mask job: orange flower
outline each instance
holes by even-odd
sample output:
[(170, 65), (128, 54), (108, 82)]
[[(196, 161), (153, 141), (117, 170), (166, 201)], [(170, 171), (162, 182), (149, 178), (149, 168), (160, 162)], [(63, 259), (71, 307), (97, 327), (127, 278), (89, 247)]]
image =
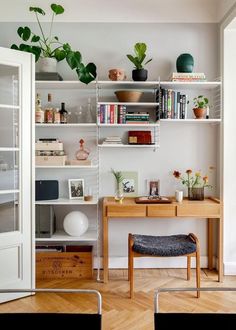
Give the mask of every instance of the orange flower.
[(187, 175), (188, 174), (191, 174), (193, 172), (191, 171), (193, 170), (190, 169), (186, 170)]
[(205, 184), (208, 183), (208, 176), (204, 176), (203, 179), (203, 180)]
[(174, 171), (173, 174), (175, 178), (180, 178), (181, 174), (179, 171)]

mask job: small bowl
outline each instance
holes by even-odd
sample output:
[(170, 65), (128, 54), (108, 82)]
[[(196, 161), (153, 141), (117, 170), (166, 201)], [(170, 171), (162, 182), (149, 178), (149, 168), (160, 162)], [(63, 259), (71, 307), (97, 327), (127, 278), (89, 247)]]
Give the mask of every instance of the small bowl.
[(142, 91), (134, 90), (119, 90), (114, 92), (119, 102), (139, 102), (140, 99), (143, 93)]

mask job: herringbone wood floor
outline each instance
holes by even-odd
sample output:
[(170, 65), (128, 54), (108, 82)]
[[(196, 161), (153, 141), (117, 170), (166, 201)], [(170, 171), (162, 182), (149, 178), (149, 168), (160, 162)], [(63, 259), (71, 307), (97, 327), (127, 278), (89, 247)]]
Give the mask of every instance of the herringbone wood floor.
[[(154, 290), (159, 287), (191, 287), (195, 286), (195, 273), (192, 269), (192, 277), (191, 281), (186, 282), (186, 270), (182, 269), (163, 269), (153, 270), (144, 269), (140, 270), (135, 270), (135, 297), (132, 301), (128, 297), (128, 291), (127, 270), (114, 270), (110, 271), (110, 282), (107, 284), (99, 283), (94, 280), (61, 280), (39, 281), (36, 287), (45, 288), (79, 288), (96, 289), (101, 292), (103, 300), (103, 330), (132, 330), (143, 329), (148, 330), (153, 329), (153, 314), (154, 306), (153, 302)], [(0, 311), (14, 312), (33, 311), (43, 311), (50, 312), (54, 311), (69, 312), (92, 312), (96, 310), (96, 302), (95, 297), (65, 294), (41, 294), (4, 304), (0, 305)], [(201, 293), (201, 299), (196, 299), (194, 293), (181, 293), (162, 294), (160, 298), (160, 307), (161, 311), (210, 312), (236, 312), (236, 292), (221, 292)], [(201, 275), (202, 287), (236, 287), (236, 276), (229, 276), (225, 278), (223, 283), (218, 283), (216, 273), (202, 270)]]

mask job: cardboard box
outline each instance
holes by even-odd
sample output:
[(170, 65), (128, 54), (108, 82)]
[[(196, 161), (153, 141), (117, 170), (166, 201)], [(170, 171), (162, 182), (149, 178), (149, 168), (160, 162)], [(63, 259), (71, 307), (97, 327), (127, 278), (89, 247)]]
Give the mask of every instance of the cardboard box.
[(70, 279), (77, 279), (81, 278), (86, 279), (92, 279), (93, 275), (93, 265), (92, 246), (77, 246), (77, 251), (71, 252), (36, 252), (36, 275), (37, 279), (61, 279), (65, 278)]
[(35, 156), (35, 165), (42, 166), (65, 166), (67, 158), (67, 156)]
[(35, 146), (35, 150), (38, 151), (42, 151), (40, 150), (47, 151), (63, 151), (63, 143), (61, 142), (53, 141), (55, 142), (50, 142), (36, 141)]

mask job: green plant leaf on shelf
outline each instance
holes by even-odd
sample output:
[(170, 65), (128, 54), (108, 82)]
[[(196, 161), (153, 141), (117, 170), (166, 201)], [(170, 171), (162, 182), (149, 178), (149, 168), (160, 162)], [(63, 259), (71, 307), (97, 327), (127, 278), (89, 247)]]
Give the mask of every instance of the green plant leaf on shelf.
[(26, 27), (19, 27), (17, 31), (17, 33), (20, 37), (21, 38), (25, 41), (29, 40), (30, 36), (31, 36), (31, 32), (30, 28)]
[(41, 8), (37, 7), (30, 7), (29, 9), (32, 13), (32, 11), (36, 13), (38, 13), (42, 15), (45, 15), (45, 13)]
[(64, 8), (60, 5), (55, 4), (51, 4), (51, 8), (53, 12), (57, 15), (64, 13)]

